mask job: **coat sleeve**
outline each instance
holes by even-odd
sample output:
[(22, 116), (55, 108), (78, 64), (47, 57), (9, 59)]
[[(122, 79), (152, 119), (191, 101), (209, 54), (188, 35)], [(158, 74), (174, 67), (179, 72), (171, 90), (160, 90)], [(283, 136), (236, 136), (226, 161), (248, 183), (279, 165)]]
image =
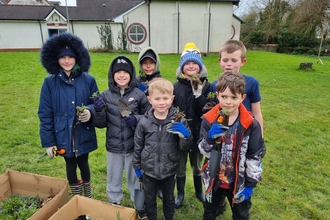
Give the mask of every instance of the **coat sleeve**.
[(133, 155), (133, 165), (134, 169), (141, 169), (141, 155), (142, 151), (144, 148), (145, 141), (145, 137), (143, 129), (143, 127), (142, 123), (141, 123), (137, 125), (134, 136), (134, 143), (135, 143)]
[(192, 145), (193, 141), (193, 137), (191, 133), (191, 131), (188, 124), (186, 120), (185, 120), (182, 122), (189, 131), (190, 133), (189, 137), (185, 139), (180, 137), (179, 149), (182, 151), (186, 151), (189, 150), (191, 145)]
[[(101, 112), (96, 112), (94, 108), (91, 109), (93, 109), (92, 112), (92, 117), (94, 126), (98, 128), (103, 128), (107, 126), (107, 118), (106, 116), (107, 112), (107, 108), (103, 108)], [(106, 103), (106, 100), (102, 92), (101, 96), (105, 103)]]
[(257, 183), (261, 181), (262, 177), (262, 157), (261, 157), (263, 150), (263, 142), (261, 132), (261, 128), (257, 120), (254, 120), (254, 121), (251, 127), (251, 131), (246, 156), (246, 165), (245, 163), (246, 169), (246, 185), (254, 187)]
[(144, 93), (143, 93), (139, 90), (140, 97), (139, 108), (138, 106), (139, 110), (139, 114), (138, 115), (134, 115), (139, 123), (140, 120), (148, 109), (150, 108), (150, 103), (149, 103), (147, 98)]
[(211, 125), (204, 117), (202, 117), (203, 119), (201, 125), (200, 134), (200, 138), (198, 141), (198, 147), (200, 151), (200, 153), (208, 158), (210, 158), (210, 155), (213, 148), (213, 145), (214, 143), (208, 139), (208, 133), (210, 129)]
[(40, 98), (39, 105), (38, 114), (40, 121), (40, 134), (41, 144), (44, 148), (57, 145), (55, 136), (54, 121), (54, 116), (52, 107), (51, 102), (51, 89), (49, 83), (50, 79), (51, 81), (51, 76), (47, 77), (46, 77), (43, 83), (40, 94)]

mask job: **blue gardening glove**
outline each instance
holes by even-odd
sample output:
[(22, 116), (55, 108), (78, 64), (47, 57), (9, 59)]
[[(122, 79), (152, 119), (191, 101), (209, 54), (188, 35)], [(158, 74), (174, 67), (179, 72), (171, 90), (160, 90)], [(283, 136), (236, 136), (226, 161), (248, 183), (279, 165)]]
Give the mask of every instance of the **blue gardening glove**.
[(141, 82), (138, 86), (138, 87), (142, 92), (146, 93), (148, 90), (148, 83), (146, 82)]
[(235, 201), (234, 203), (238, 204), (248, 199), (253, 193), (253, 191), (254, 187), (251, 187), (247, 186), (245, 187), (241, 190), (235, 194), (234, 199), (235, 197)]
[(138, 178), (140, 182), (142, 182), (143, 176), (143, 175), (140, 169), (135, 169), (135, 173), (137, 178)]
[(104, 101), (103, 101), (102, 97), (97, 96), (97, 97), (94, 98), (94, 108), (96, 112), (101, 112), (105, 105)]
[(179, 136), (179, 137), (187, 139), (190, 135), (190, 131), (186, 128), (182, 122), (174, 122), (167, 125), (167, 130), (169, 133), (178, 134)]
[(137, 119), (133, 116), (127, 116), (126, 118), (125, 116), (125, 121), (128, 127), (132, 127), (136, 126), (137, 122)]
[(208, 138), (212, 140), (214, 140), (219, 137), (222, 136), (226, 135), (225, 134), (228, 129), (229, 128), (221, 124), (213, 124), (208, 133)]

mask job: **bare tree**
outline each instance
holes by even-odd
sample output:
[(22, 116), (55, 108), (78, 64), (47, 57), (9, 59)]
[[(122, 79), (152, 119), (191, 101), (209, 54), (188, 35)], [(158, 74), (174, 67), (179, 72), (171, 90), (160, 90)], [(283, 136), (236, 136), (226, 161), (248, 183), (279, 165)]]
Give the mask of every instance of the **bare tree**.
[(319, 49), (318, 57), (319, 61), (323, 64), (320, 58), (321, 48), (322, 50), (322, 44), (326, 36), (327, 38), (330, 19), (330, 0), (301, 0), (296, 2), (296, 8), (295, 12), (292, 17), (291, 24), (290, 26), (292, 31), (304, 34), (305, 36), (309, 36), (317, 34), (320, 39), (321, 39)]

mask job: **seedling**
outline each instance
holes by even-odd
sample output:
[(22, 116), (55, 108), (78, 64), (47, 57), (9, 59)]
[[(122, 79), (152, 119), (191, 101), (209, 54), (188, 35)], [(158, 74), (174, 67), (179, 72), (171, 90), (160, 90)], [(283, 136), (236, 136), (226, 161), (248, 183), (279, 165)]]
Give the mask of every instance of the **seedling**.
[(0, 202), (0, 219), (28, 219), (36, 212), (41, 208), (55, 196), (53, 196), (49, 197), (45, 199), (40, 198), (38, 195), (33, 197), (19, 195), (17, 194), (13, 194), (5, 199), (3, 202)]
[(215, 94), (214, 92), (209, 92), (207, 96), (207, 98), (211, 105), (214, 106), (217, 104), (214, 102)]
[[(81, 115), (84, 110), (88, 109), (88, 106), (85, 106), (82, 102), (82, 105), (80, 106), (76, 106), (77, 113), (76, 111), (76, 113), (78, 117)], [(75, 126), (81, 122), (78, 120)]]
[(184, 112), (179, 110), (179, 107), (177, 107), (177, 113), (176, 111), (174, 122), (180, 122), (184, 117), (185, 119), (186, 114), (185, 116)]
[(82, 103), (82, 105), (80, 106), (76, 106), (77, 112), (76, 111), (77, 116), (81, 116), (79, 115), (85, 110), (89, 108)]
[(148, 81), (147, 80), (146, 75), (144, 72), (140, 71), (139, 73), (141, 81), (144, 82)]
[(198, 86), (199, 84), (201, 85), (203, 84), (199, 78), (199, 75), (195, 73), (195, 74), (192, 75), (192, 78), (191, 83), (194, 90), (198, 90)]
[(94, 100), (94, 98), (101, 96), (100, 95), (98, 91), (94, 92), (90, 98)]

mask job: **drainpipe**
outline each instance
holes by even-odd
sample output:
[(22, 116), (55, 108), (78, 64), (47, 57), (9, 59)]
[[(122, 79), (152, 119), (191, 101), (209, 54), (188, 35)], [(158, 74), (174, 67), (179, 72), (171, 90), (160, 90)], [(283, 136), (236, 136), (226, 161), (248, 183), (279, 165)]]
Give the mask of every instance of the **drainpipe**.
[(41, 25), (40, 20), (38, 20), (40, 31), (41, 36), (42, 44), (44, 44), (43, 34)]
[(178, 34), (178, 38), (177, 41), (178, 39), (177, 48), (177, 53), (180, 54), (180, 0), (178, 2), (178, 31), (177, 29)]
[(148, 26), (149, 40), (149, 48), (151, 45), (151, 30), (150, 25), (151, 27), (150, 20), (150, 4), (151, 0), (146, 0), (148, 7)]
[(67, 4), (67, 0), (65, 0), (66, 8), (67, 20), (68, 32), (71, 32), (70, 27), (70, 22), (68, 8)]
[(210, 46), (210, 37), (211, 21), (211, 6), (212, 0), (209, 2), (209, 11), (208, 26), (208, 30), (207, 45), (207, 55), (210, 51), (209, 52), (210, 48), (209, 50)]

